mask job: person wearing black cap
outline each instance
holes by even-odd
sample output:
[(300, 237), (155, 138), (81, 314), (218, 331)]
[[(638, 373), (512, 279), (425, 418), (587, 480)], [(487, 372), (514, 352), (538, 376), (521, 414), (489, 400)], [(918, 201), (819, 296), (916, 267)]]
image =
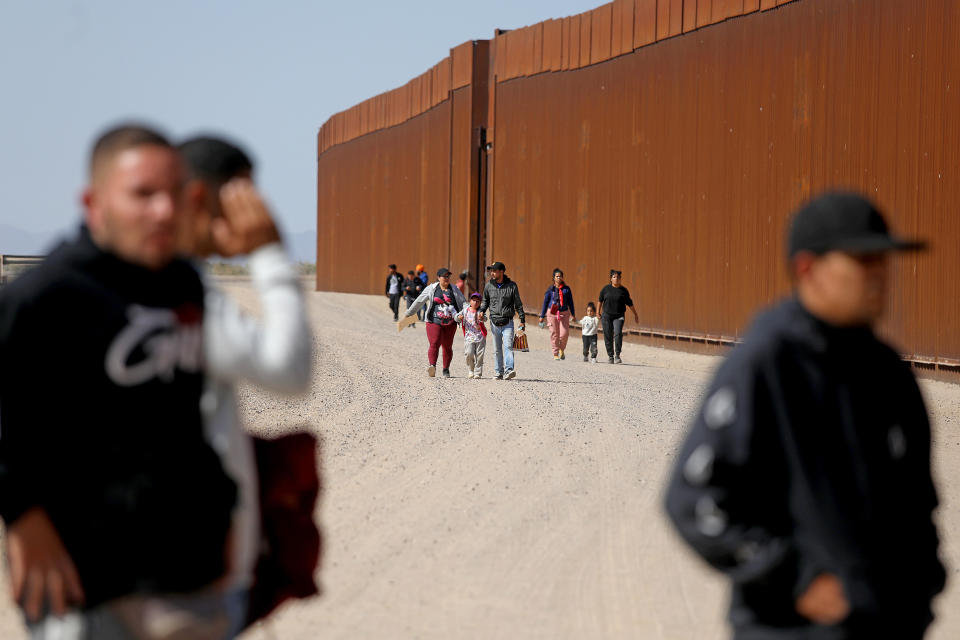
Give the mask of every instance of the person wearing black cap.
[(390, 264), (388, 267), (388, 273), (385, 286), (385, 294), (388, 298), (390, 310), (393, 312), (393, 318), (394, 322), (398, 321), (399, 307), (399, 302), (402, 295), (402, 289), (404, 278), (397, 270), (396, 264)]
[(608, 356), (608, 364), (621, 364), (622, 338), (625, 312), (628, 307), (633, 313), (636, 322), (640, 321), (628, 289), (622, 285), (622, 274), (620, 270), (610, 269), (610, 284), (603, 287), (598, 298), (600, 306), (599, 313), (603, 330), (605, 345)]
[[(437, 271), (438, 281), (427, 286), (414, 302), (405, 310), (404, 319), (413, 316), (421, 307), (425, 308), (426, 331), (429, 340), (427, 373), (431, 377), (435, 377), (437, 358), (442, 347), (443, 361), (442, 375), (446, 378), (450, 377), (449, 367), (453, 356), (452, 345), (457, 326), (456, 317), (466, 308), (466, 301), (460, 290), (450, 284), (451, 271), (445, 267)], [(402, 320), (397, 326), (402, 328), (404, 324)]]
[(515, 313), (519, 315), (520, 330), (525, 331), (525, 315), (517, 284), (505, 275), (505, 264), (498, 261), (490, 265), (492, 277), (484, 287), (480, 311), (482, 316), (489, 310), (492, 332), (494, 337), (495, 379), (511, 379), (515, 377), (513, 346), (514, 334), (513, 318)]
[(874, 326), (883, 313), (888, 285), (889, 252), (918, 250), (922, 244), (893, 237), (876, 207), (856, 194), (831, 193), (812, 200), (795, 215), (789, 235), (789, 262), (795, 295), (757, 317), (743, 344), (735, 348), (716, 373), (677, 458), (665, 498), (667, 512), (683, 539), (709, 563), (729, 576), (733, 585), (729, 616), (734, 638), (809, 639), (872, 638), (920, 639), (932, 619), (931, 600), (944, 587), (945, 573), (937, 554), (938, 535), (931, 515), (938, 501), (930, 470), (930, 427), (923, 399), (910, 369), (891, 348), (875, 337)]

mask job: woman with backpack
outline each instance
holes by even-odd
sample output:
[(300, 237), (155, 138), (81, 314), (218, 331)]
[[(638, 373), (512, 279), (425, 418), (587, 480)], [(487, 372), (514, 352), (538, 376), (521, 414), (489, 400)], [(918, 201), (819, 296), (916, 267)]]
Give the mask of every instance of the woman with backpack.
[(562, 269), (556, 268), (553, 272), (553, 282), (545, 293), (540, 314), (540, 327), (544, 328), (544, 318), (550, 330), (550, 339), (554, 360), (565, 360), (564, 352), (568, 341), (570, 317), (575, 317), (574, 303), (571, 289), (563, 280), (564, 275)]
[(424, 316), (429, 345), (427, 354), (428, 358), (427, 374), (434, 378), (439, 351), (443, 351), (442, 374), (446, 379), (450, 377), (449, 367), (453, 356), (452, 344), (457, 327), (456, 317), (466, 308), (466, 300), (458, 288), (450, 284), (451, 270), (442, 267), (437, 273), (438, 281), (427, 286), (407, 310), (404, 317), (409, 317), (422, 307), (426, 308)]

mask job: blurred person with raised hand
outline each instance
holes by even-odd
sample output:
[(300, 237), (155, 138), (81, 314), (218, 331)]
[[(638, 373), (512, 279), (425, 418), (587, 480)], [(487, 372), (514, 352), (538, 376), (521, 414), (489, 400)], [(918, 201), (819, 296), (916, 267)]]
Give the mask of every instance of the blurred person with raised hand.
[(157, 638), (161, 628), (185, 638), (223, 638), (230, 624), (219, 582), (226, 571), (227, 541), (237, 490), (204, 435), (201, 402), (204, 390), (203, 286), (191, 263), (176, 258), (179, 227), (183, 217), (184, 173), (179, 155), (164, 136), (147, 127), (133, 124), (112, 128), (97, 139), (91, 153), (88, 184), (83, 193), (84, 223), (75, 237), (56, 248), (42, 264), (2, 290), (0, 298), (0, 512), (7, 527), (6, 541), (13, 595), (25, 614), (32, 639)]
[(241, 427), (234, 384), (244, 379), (274, 392), (297, 393), (305, 391), (310, 381), (312, 340), (298, 271), (284, 248), (274, 218), (252, 182), (254, 166), (247, 153), (233, 143), (218, 137), (203, 136), (189, 139), (178, 146), (188, 172), (187, 197), (189, 211), (181, 240), (181, 251), (202, 260), (214, 254), (226, 257), (248, 255), (252, 282), (260, 302), (263, 318), (258, 320), (245, 312), (209, 279), (205, 283), (204, 345), (208, 376), (203, 407), (207, 437), (223, 461), (224, 467), (240, 488), (231, 537), (231, 573), (228, 580), (228, 601), (234, 615), (232, 633), (238, 632), (247, 619), (247, 603), (261, 546), (257, 469), (251, 437)]
[(736, 639), (920, 639), (932, 620), (931, 601), (944, 587), (945, 571), (938, 557), (938, 535), (931, 515), (938, 503), (930, 467), (931, 433), (924, 401), (909, 366), (874, 333), (884, 311), (889, 284), (888, 262), (891, 252), (918, 250), (921, 244), (892, 236), (876, 206), (854, 193), (828, 193), (809, 202), (795, 214), (789, 234), (789, 266), (795, 294), (758, 317), (747, 334), (717, 371), (677, 458), (666, 495), (666, 508), (679, 533), (699, 555), (730, 578), (733, 587), (729, 618)]

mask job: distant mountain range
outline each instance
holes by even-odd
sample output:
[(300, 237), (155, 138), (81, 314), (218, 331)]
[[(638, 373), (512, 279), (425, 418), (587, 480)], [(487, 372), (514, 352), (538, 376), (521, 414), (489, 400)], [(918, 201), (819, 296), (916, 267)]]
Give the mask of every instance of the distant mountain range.
[[(45, 255), (59, 239), (68, 235), (65, 231), (57, 231), (37, 232), (25, 231), (12, 226), (0, 223), (0, 253), (19, 255)], [(286, 234), (285, 243), (294, 261), (312, 263), (316, 262), (316, 231), (303, 231), (298, 233)]]

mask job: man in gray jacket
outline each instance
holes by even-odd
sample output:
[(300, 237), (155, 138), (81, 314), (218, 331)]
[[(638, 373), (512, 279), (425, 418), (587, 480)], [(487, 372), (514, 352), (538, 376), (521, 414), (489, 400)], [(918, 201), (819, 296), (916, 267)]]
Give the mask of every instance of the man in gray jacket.
[(482, 321), (488, 309), (491, 322), (491, 330), (494, 340), (495, 370), (495, 379), (511, 379), (515, 377), (513, 348), (514, 334), (513, 318), (515, 313), (519, 315), (520, 330), (525, 332), (525, 315), (517, 284), (505, 275), (505, 265), (499, 261), (491, 264), (492, 279), (487, 282), (483, 291), (483, 298), (479, 308)]

